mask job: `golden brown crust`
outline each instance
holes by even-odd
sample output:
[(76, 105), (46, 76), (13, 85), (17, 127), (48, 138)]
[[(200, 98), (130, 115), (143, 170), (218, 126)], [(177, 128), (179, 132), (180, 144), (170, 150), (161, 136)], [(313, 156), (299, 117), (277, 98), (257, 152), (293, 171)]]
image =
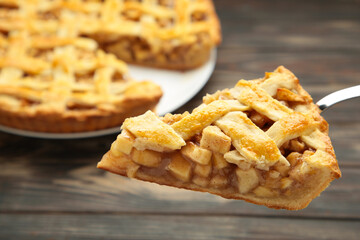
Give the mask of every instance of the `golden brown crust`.
[(279, 66), (275, 71), (282, 73), (286, 73), (293, 76), (297, 81), (296, 87), (296, 91), (305, 99), (306, 99), (306, 103), (308, 107), (308, 111), (317, 122), (319, 122), (319, 129), (325, 134), (321, 136), (321, 140), (326, 146), (324, 150), (332, 156), (332, 158), (323, 159), (323, 161), (329, 161), (329, 168), (332, 174), (332, 178), (329, 181), (316, 195), (314, 194), (313, 198), (319, 195), (321, 191), (323, 191), (332, 180), (336, 178), (340, 178), (341, 174), (332, 144), (328, 134), (329, 127), (327, 121), (320, 115), (321, 111), (316, 104), (313, 103), (313, 100), (308, 92), (300, 85), (299, 81), (295, 75), (291, 71), (287, 69), (283, 66)]
[[(212, 0), (205, 0), (207, 8), (207, 13), (210, 19), (208, 25), (212, 27), (207, 30), (211, 33), (212, 41), (202, 41), (194, 43), (190, 45), (182, 45), (171, 48), (164, 52), (159, 52), (155, 54), (150, 53), (148, 58), (140, 59), (135, 56), (136, 51), (131, 43), (123, 43), (121, 38), (117, 40), (108, 41), (104, 36), (95, 37), (95, 39), (103, 38), (99, 41), (105, 43), (102, 46), (105, 50), (114, 54), (121, 59), (129, 63), (144, 66), (174, 70), (190, 70), (201, 66), (209, 60), (211, 52), (214, 46), (216, 46), (220, 44), (222, 40), (220, 20), (217, 16), (214, 5)], [(148, 45), (146, 39), (140, 38), (144, 45)], [(168, 45), (168, 42), (165, 41), (159, 45)]]
[[(329, 185), (332, 180), (342, 177), (328, 133), (328, 123), (320, 116), (318, 107), (313, 103), (311, 97), (300, 85), (295, 75), (281, 65), (274, 72), (266, 74), (264, 78), (250, 81), (240, 80), (234, 88), (226, 89), (204, 97), (204, 103), (189, 113), (173, 115), (169, 114), (159, 119), (152, 113), (148, 112), (141, 116), (131, 119), (122, 127), (123, 131), (98, 164), (98, 168), (137, 179), (175, 187), (210, 193), (231, 199), (239, 199), (273, 208), (295, 210), (304, 208)], [(177, 141), (178, 145), (166, 140), (167, 147), (164, 151), (164, 141), (142, 136), (152, 133), (154, 124), (159, 124), (161, 120), (175, 131), (175, 139), (182, 139), (187, 142)], [(151, 163), (146, 165), (147, 160)], [(281, 93), (279, 98), (279, 88)]]
[[(128, 63), (137, 65), (163, 69), (176, 70), (184, 71), (193, 69), (197, 68), (201, 66), (209, 60), (211, 53), (212, 47), (203, 47), (199, 49), (196, 49), (192, 51), (186, 51), (182, 54), (176, 54), (177, 57), (173, 59), (170, 59), (163, 54), (159, 54), (161, 57), (161, 61), (151, 58), (144, 61), (139, 60), (137, 61), (132, 58), (117, 42), (103, 46), (105, 50), (114, 54), (121, 59)], [(174, 55), (172, 52), (165, 55)]]
[[(19, 14), (17, 9), (1, 9), (4, 18), (0, 24), (0, 30), (7, 32), (14, 30), (27, 31), (33, 33), (45, 33), (56, 34), (59, 28), (71, 35), (87, 36), (96, 40), (104, 49), (115, 54), (121, 59), (135, 64), (161, 68), (181, 70), (193, 69), (203, 64), (208, 60), (211, 49), (220, 44), (221, 40), (221, 29), (219, 20), (216, 14), (213, 2), (209, 0), (186, 1), (180, 0), (174, 1), (170, 4), (160, 2), (156, 5), (147, 2), (107, 1), (82, 1), (70, 2), (62, 0), (50, 3), (46, 1), (33, 2), (27, 1), (0, 3), (4, 6), (15, 6), (30, 15)], [(78, 19), (76, 29), (72, 25), (73, 19)], [(68, 14), (61, 14), (64, 9)], [(27, 24), (23, 24), (26, 20)]]
[(148, 97), (143, 92), (144, 88), (140, 86), (140, 94), (134, 94), (126, 99), (113, 111), (105, 111), (96, 109), (88, 111), (70, 111), (63, 114), (48, 112), (36, 113), (24, 111), (19, 113), (6, 108), (0, 107), (0, 124), (6, 126), (29, 131), (53, 133), (62, 133), (83, 132), (99, 130), (119, 126), (126, 118), (142, 114), (149, 109), (155, 111), (156, 106), (162, 95), (162, 91), (157, 85), (153, 85), (151, 90), (151, 96), (148, 91)]
[[(97, 43), (104, 49), (131, 63), (147, 66), (179, 70), (188, 70), (202, 65), (208, 60), (212, 49), (221, 42), (221, 33), (220, 24), (212, 0), (184, 1), (159, 1), (157, 5), (150, 5), (145, 1), (104, 1), (98, 0), (90, 1), (41, 1), (18, 1), (8, 0), (0, 2), (0, 13), (2, 20), (0, 24), (0, 74), (6, 81), (0, 80), (0, 124), (25, 130), (51, 132), (71, 132), (90, 131), (119, 125), (127, 117), (143, 113), (149, 109), (154, 109), (161, 95), (161, 91), (155, 86), (151, 89), (145, 87), (140, 95), (128, 90), (122, 100), (118, 99), (121, 94), (118, 83), (116, 92), (111, 97), (113, 85), (109, 88), (111, 93), (105, 96), (108, 88), (105, 83), (116, 81), (126, 83), (126, 65), (98, 49)], [(37, 107), (50, 99), (43, 98), (44, 92), (58, 90), (58, 94), (49, 94), (52, 100), (62, 95), (72, 95), (60, 104), (41, 106), (40, 111)], [(90, 93), (87, 101), (80, 95), (84, 92)], [(99, 82), (95, 77), (104, 78)], [(90, 82), (94, 82), (95, 87), (91, 86)], [(70, 87), (76, 87), (69, 92)], [(59, 82), (54, 84), (47, 81)], [(15, 80), (8, 80), (9, 76)], [(77, 25), (73, 24), (76, 19)], [(114, 70), (113, 76), (109, 77)]]
[(112, 55), (99, 50), (95, 41), (85, 38), (30, 35), (23, 32), (14, 34), (7, 38), (0, 38), (0, 98), (0, 124), (15, 128), (33, 131), (62, 133), (90, 131), (112, 127), (120, 125), (125, 118), (143, 113), (150, 109), (154, 110), (162, 94), (161, 87), (149, 81), (137, 82), (128, 77), (126, 64)]
[(209, 5), (210, 10), (209, 13), (210, 14), (212, 19), (213, 19), (213, 25), (211, 30), (213, 31), (214, 39), (215, 44), (218, 45), (222, 42), (221, 25), (220, 21), (216, 13), (215, 6), (213, 2), (213, 0), (207, 0)]

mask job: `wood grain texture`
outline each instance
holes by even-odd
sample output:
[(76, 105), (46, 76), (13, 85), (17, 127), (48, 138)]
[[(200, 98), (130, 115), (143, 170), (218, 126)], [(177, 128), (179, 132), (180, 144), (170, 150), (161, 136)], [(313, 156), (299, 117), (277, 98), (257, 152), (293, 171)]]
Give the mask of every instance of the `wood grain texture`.
[[(274, 210), (240, 201), (228, 200), (208, 194), (170, 188), (128, 179), (96, 169), (96, 164), (109, 148), (116, 135), (76, 140), (52, 140), (34, 139), (0, 133), (0, 239), (240, 239), (360, 239), (360, 98), (338, 104), (322, 114), (330, 125), (330, 134), (343, 176), (337, 180), (305, 209), (300, 211)], [(215, 4), (222, 23), (223, 43), (219, 48), (216, 68), (207, 85), (189, 102), (175, 112), (189, 111), (200, 104), (204, 95), (225, 88), (233, 87), (238, 80), (262, 77), (265, 71), (271, 71), (279, 65), (284, 65), (295, 73), (304, 87), (312, 96), (315, 102), (331, 92), (360, 83), (360, 0), (322, 0), (306, 1), (290, 0), (286, 1), (248, 0), (216, 0)]]
[[(360, 203), (359, 169), (343, 168), (343, 178), (335, 182), (305, 209), (301, 211), (274, 210), (241, 201), (228, 200), (209, 194), (177, 189), (129, 179), (95, 169), (93, 164), (67, 171), (46, 167), (33, 168), (34, 172), (22, 172), (28, 176), (24, 179), (13, 173), (11, 177), (1, 177), (0, 211), (5, 213), (26, 212), (30, 213), (39, 211), (58, 212), (64, 211), (78, 213), (86, 212), (121, 213), (155, 213), (178, 214), (182, 213), (212, 215), (220, 214), (235, 215), (247, 215), (277, 217), (282, 216), (295, 217), (308, 217), (342, 219), (342, 218), (360, 220)], [(14, 168), (20, 166), (15, 163)]]
[(65, 214), (0, 214), (0, 238), (9, 240), (36, 239), (55, 239), (59, 240), (66, 239), (135, 239), (148, 240), (155, 239), (159, 240), (178, 239), (207, 240), (230, 239), (276, 240), (291, 239), (338, 239), (357, 240), (360, 233), (357, 221), (341, 221), (310, 219), (299, 219), (251, 217), (221, 216), (167, 215), (127, 215), (83, 214), (79, 215)]

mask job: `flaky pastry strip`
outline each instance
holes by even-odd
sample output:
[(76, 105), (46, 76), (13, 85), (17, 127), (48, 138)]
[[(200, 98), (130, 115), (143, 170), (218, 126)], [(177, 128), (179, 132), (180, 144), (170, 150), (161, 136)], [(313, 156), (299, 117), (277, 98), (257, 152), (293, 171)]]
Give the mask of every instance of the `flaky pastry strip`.
[(232, 139), (232, 143), (234, 147), (238, 150), (240, 154), (244, 156), (247, 161), (253, 162), (261, 169), (265, 169), (274, 164), (278, 161), (281, 160), (286, 163), (286, 159), (282, 156), (278, 148), (273, 140), (265, 133), (252, 122), (243, 112), (238, 111), (229, 113), (215, 122), (216, 126), (217, 126), (227, 135)]

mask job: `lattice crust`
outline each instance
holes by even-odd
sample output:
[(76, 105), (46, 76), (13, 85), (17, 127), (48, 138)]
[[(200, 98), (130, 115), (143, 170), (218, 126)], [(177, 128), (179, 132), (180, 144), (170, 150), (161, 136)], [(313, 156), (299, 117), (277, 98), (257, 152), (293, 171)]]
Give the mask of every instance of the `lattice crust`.
[(127, 77), (127, 65), (113, 55), (99, 50), (95, 41), (87, 38), (33, 35), (25, 32), (12, 32), (10, 36), (0, 36), (0, 123), (18, 128), (37, 131), (56, 132), (66, 132), (92, 130), (115, 126), (121, 124), (124, 118), (143, 113), (149, 109), (154, 109), (162, 93), (158, 86), (150, 82), (135, 82)]
[(137, 1), (115, 0), (94, 0), (90, 1), (84, 0), (40, 0), (22, 1), (0, 0), (0, 31), (5, 32), (17, 30), (25, 30), (32, 33), (49, 33), (61, 36), (88, 36), (98, 41), (104, 49), (115, 54), (122, 59), (128, 62), (159, 67), (178, 69), (188, 69), (196, 67), (204, 63), (209, 57), (211, 49), (221, 41), (220, 26), (211, 0), (141, 0)]
[(121, 133), (112, 145), (110, 150), (98, 164), (98, 167), (122, 175), (161, 184), (199, 191), (205, 191), (228, 198), (240, 199), (274, 208), (283, 208), (291, 210), (301, 209), (307, 206), (311, 200), (320, 194), (334, 178), (339, 178), (341, 175), (328, 134), (328, 124), (319, 114), (319, 109), (314, 105), (310, 96), (299, 84), (298, 79), (288, 70), (281, 66), (261, 79), (249, 81), (240, 80), (234, 88), (226, 89), (204, 97), (203, 104), (189, 113), (174, 115), (168, 114), (161, 118), (149, 111), (144, 115), (128, 119), (123, 124)]

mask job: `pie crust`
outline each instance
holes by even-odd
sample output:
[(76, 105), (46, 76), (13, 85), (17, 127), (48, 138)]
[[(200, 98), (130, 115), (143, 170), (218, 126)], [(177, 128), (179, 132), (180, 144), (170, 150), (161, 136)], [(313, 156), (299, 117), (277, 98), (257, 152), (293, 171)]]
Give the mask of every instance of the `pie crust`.
[(121, 59), (129, 63), (161, 68), (187, 70), (200, 66), (208, 60), (211, 50), (221, 42), (220, 25), (211, 0), (159, 0), (155, 1), (125, 0), (37, 0), (26, 1), (0, 0), (0, 124), (25, 130), (58, 133), (91, 131), (120, 125), (126, 117), (142, 114), (148, 110), (154, 110), (162, 94), (161, 89), (156, 84), (149, 82), (135, 82), (128, 76), (126, 64)]
[(273, 208), (295, 210), (304, 208), (329, 185), (332, 180), (341, 176), (332, 145), (328, 135), (328, 123), (319, 115), (320, 111), (310, 96), (300, 85), (294, 74), (281, 65), (274, 72), (266, 73), (264, 78), (248, 81), (240, 80), (233, 89), (225, 89), (204, 97), (202, 104), (190, 113), (178, 114), (168, 114), (163, 117), (158, 117), (150, 111), (140, 116), (126, 119), (122, 126), (122, 132), (113, 143), (110, 150), (106, 153), (98, 164), (98, 168), (128, 177), (170, 186), (215, 194), (231, 199), (239, 199)]
[(119, 58), (127, 62), (147, 66), (171, 69), (185, 70), (195, 68), (205, 63), (209, 58), (211, 50), (221, 42), (220, 24), (211, 0), (151, 0), (147, 1), (137, 0), (39, 0), (25, 1), (7, 0), (0, 2), (0, 27), (0, 31), (6, 32), (18, 30), (34, 33), (49, 33), (70, 36), (86, 36), (95, 39), (103, 49), (114, 54)]
[(131, 80), (128, 76), (126, 64), (111, 54), (106, 53), (99, 49), (95, 41), (87, 38), (31, 35), (25, 32), (12, 32), (10, 36), (0, 35), (0, 124), (19, 129), (41, 132), (64, 133), (90, 131), (118, 126), (122, 123), (125, 118), (141, 114), (150, 109), (154, 110), (162, 94), (160, 86), (148, 81), (139, 82)]

